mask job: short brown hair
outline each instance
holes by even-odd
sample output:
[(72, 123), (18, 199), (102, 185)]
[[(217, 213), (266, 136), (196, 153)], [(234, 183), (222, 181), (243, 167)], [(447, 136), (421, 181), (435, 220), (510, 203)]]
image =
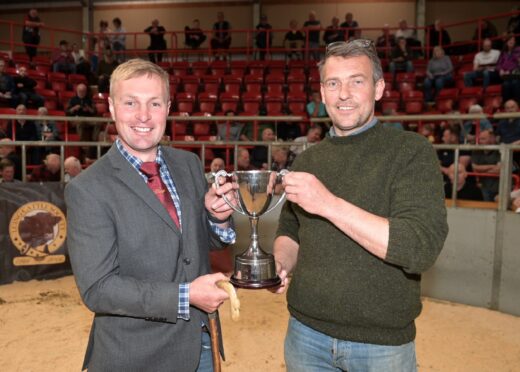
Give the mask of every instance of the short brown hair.
[(118, 66), (112, 73), (110, 81), (110, 95), (113, 99), (115, 96), (115, 87), (117, 82), (127, 80), (138, 77), (145, 76), (150, 77), (155, 75), (160, 78), (163, 83), (166, 94), (166, 102), (170, 101), (169, 77), (168, 73), (160, 67), (153, 63), (142, 59), (132, 59)]

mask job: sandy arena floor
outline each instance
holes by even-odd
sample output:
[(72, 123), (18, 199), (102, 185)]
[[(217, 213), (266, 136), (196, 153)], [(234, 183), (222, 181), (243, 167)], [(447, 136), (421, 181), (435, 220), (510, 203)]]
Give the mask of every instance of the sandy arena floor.
[[(80, 370), (91, 321), (92, 315), (81, 303), (72, 276), (55, 280), (23, 282), (0, 286), (0, 370), (4, 372), (25, 371), (38, 371), (67, 372)], [(418, 321), (417, 353), (420, 371), (448, 371), (495, 372), (520, 371), (520, 318), (479, 308), (424, 299), (424, 310)], [(274, 295), (266, 291), (250, 291), (242, 290), (238, 292), (242, 303), (241, 318), (239, 322), (231, 322), (228, 305), (224, 304), (221, 311), (227, 361), (223, 363), (223, 371), (284, 371), (283, 352), (283, 341), (288, 316), (284, 296)]]

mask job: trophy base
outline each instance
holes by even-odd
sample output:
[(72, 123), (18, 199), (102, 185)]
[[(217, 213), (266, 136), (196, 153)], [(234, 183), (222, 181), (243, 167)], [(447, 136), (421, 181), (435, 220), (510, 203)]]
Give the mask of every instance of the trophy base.
[(256, 281), (247, 280), (239, 279), (233, 275), (230, 279), (230, 283), (239, 288), (248, 289), (264, 289), (278, 286), (281, 284), (281, 280), (277, 275), (275, 278)]

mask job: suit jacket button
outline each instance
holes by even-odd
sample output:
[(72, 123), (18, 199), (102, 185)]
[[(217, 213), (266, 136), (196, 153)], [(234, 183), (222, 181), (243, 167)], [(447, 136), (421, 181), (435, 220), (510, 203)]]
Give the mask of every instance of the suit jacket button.
[(189, 265), (191, 262), (192, 261), (188, 258), (184, 258), (183, 261), (186, 265)]

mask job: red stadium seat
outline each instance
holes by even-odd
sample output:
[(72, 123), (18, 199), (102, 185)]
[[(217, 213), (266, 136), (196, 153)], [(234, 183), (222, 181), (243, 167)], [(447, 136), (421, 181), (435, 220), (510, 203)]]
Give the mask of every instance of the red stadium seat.
[(219, 99), (221, 107), (221, 111), (225, 113), (226, 112), (230, 110), (231, 110), (236, 113), (238, 108), (240, 97), (237, 93), (233, 93), (223, 92), (222, 94), (221, 92)]
[(298, 93), (305, 92), (306, 79), (304, 75), (289, 74), (287, 78), (287, 82), (288, 94)]
[(399, 109), (400, 103), (400, 93), (396, 91), (388, 90), (384, 90), (383, 95), (381, 99), (381, 109), (383, 112), (391, 108), (395, 109), (396, 111)]
[(172, 74), (175, 76), (179, 76), (180, 77), (184, 76), (188, 74), (189, 66), (189, 62), (185, 61), (180, 61), (178, 62), (173, 62), (171, 66), (172, 70)]
[(266, 96), (264, 100), (265, 104), (265, 105), (268, 115), (278, 115), (282, 114), (284, 101), (283, 96), (267, 95)]
[(195, 76), (201, 77), (208, 74), (209, 68), (209, 62), (197, 61), (192, 63), (191, 68), (192, 74)]
[(217, 98), (217, 94), (204, 92), (199, 94), (198, 98), (199, 104), (199, 112), (214, 114), (216, 107), (218, 99)]
[(402, 94), (403, 103), (406, 114), (421, 114), (423, 110), (424, 99), (424, 95), (422, 91), (418, 91), (410, 90), (412, 91), (407, 91)]
[(260, 108), (260, 106), (262, 102), (262, 98), (261, 94), (257, 93), (247, 93), (247, 92), (242, 95), (242, 100), (243, 108), (244, 112), (251, 114), (257, 114)]
[(464, 87), (460, 92), (460, 96), (458, 104), (459, 104), (459, 108), (458, 108), (461, 113), (466, 113), (471, 105), (476, 104), (480, 101), (483, 91), (483, 87)]
[(493, 113), (499, 110), (502, 105), (502, 85), (489, 85), (484, 92), (483, 101), (483, 105), (484, 111), (489, 113)]
[(292, 115), (306, 115), (306, 111), (307, 97), (304, 95), (295, 95), (293, 96), (288, 96), (287, 99), (287, 107)]
[(227, 75), (223, 76), (223, 86), (224, 92), (236, 94), (239, 94), (241, 89), (242, 81), (242, 77), (236, 75), (232, 75), (226, 76)]
[(73, 85), (81, 83), (86, 84), (88, 83), (86, 78), (84, 75), (78, 74), (69, 74), (68, 77), (68, 81), (70, 85)]
[(177, 111), (181, 112), (185, 112), (189, 114), (192, 114), (194, 110), (195, 104), (195, 97), (193, 94), (184, 92), (186, 93), (178, 93), (175, 98), (175, 100), (177, 104)]
[(447, 88), (441, 90), (436, 97), (436, 108), (439, 112), (444, 113), (452, 111), (458, 99), (459, 90), (456, 88)]
[(211, 74), (217, 76), (221, 76), (225, 75), (228, 69), (228, 65), (226, 61), (222, 61), (218, 60), (217, 61), (213, 61), (210, 65), (210, 70)]
[(211, 93), (217, 96), (220, 90), (221, 80), (220, 76), (214, 75), (207, 75), (202, 78), (202, 90), (206, 93)]
[(283, 60), (272, 60), (268, 61), (268, 68), (269, 74), (278, 73), (283, 74), (281, 75), (285, 74), (286, 64), (287, 63)]
[(254, 61), (249, 64), (249, 74), (254, 75), (259, 75), (263, 76), (265, 72), (265, 70), (267, 66), (267, 62), (261, 61)]
[(229, 71), (230, 69), (230, 75), (240, 76), (244, 76), (247, 69), (248, 63), (247, 61), (243, 60), (239, 60), (237, 61), (231, 61)]
[(199, 77), (195, 76), (188, 75), (183, 77), (182, 78), (183, 91), (186, 93), (197, 94), (199, 90), (200, 85), (200, 81)]
[(263, 82), (263, 76), (261, 75), (246, 75), (244, 79), (244, 83), (245, 91), (249, 93), (260, 93), (262, 92)]

